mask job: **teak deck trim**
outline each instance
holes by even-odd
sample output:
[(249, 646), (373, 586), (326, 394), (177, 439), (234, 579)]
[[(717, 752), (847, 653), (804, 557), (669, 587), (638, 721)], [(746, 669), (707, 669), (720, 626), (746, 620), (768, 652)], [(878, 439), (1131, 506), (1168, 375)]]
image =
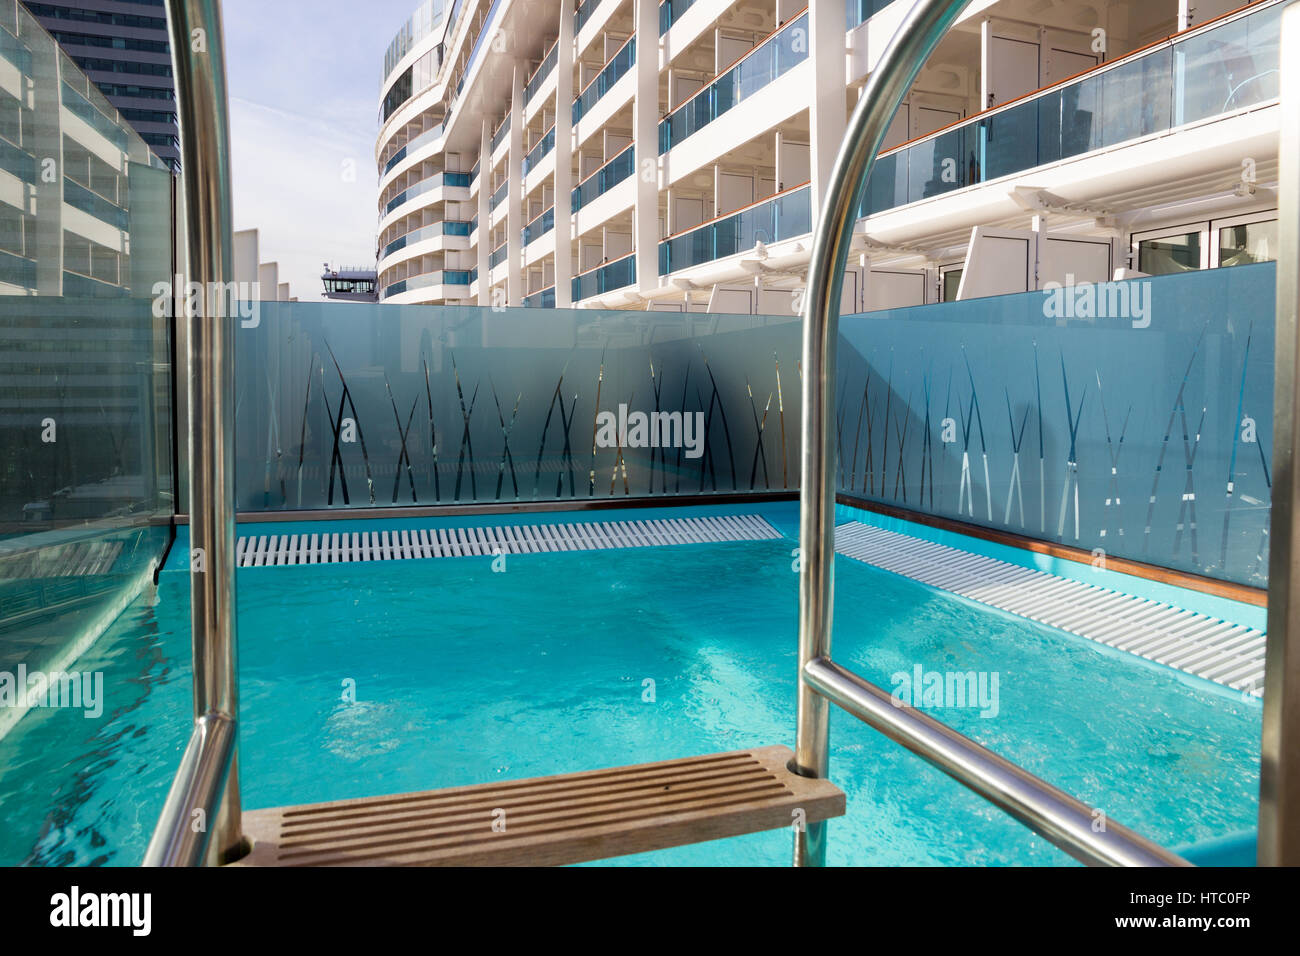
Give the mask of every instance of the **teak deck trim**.
[(452, 866), (563, 865), (649, 851), (824, 820), (845, 813), (845, 794), (827, 780), (798, 777), (786, 768), (793, 752), (781, 745), (639, 765), (423, 792), (244, 812), (242, 824), (253, 848), (236, 866), (338, 866), (409, 865)]

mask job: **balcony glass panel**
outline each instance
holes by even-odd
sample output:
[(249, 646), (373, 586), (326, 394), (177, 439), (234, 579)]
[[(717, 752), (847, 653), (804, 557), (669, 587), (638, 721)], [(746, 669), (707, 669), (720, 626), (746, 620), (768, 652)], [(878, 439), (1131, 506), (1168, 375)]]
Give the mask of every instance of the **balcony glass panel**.
[(593, 200), (632, 175), (635, 167), (633, 146), (629, 146), (573, 189), (571, 196), (573, 212), (577, 211)]
[(768, 244), (806, 234), (811, 230), (810, 188), (803, 186), (666, 240), (659, 244), (659, 274), (663, 275), (753, 249), (757, 242)]
[(574, 277), (571, 281), (573, 302), (577, 302), (595, 295), (632, 285), (636, 282), (635, 254), (630, 254), (624, 257)]
[(672, 112), (659, 124), (659, 152), (665, 152), (786, 73), (807, 58), (808, 32), (808, 16), (805, 12), (764, 42), (733, 67)]
[(592, 82), (588, 85), (574, 101), (572, 107), (572, 122), (576, 124), (594, 105), (602, 97), (631, 69), (635, 62), (635, 37), (631, 37), (626, 43), (611, 59)]
[(1148, 136), (1268, 101), (1277, 96), (1278, 34), (1282, 3), (1269, 5), (1173, 39), (1111, 66), (1085, 75), (880, 156), (869, 180), (860, 214), (869, 215), (940, 194)]

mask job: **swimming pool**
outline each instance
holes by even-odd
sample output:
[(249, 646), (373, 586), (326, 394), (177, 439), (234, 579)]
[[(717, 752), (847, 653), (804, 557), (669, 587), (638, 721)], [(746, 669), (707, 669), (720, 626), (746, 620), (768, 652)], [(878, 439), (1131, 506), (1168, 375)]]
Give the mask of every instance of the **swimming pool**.
[[(797, 504), (733, 509), (763, 515), (787, 536), (782, 540), (509, 556), (504, 571), (493, 571), (491, 557), (240, 569), (241, 780), (247, 809), (512, 779), (793, 741), (797, 578), (792, 566)], [(837, 559), (835, 654), (839, 662), (886, 689), (898, 673), (972, 671), (997, 677), (997, 711), (949, 707), (933, 715), (1157, 842), (1172, 848), (1253, 828), (1257, 809), (1260, 707), (1241, 695), (841, 557)], [(136, 864), (140, 860), (188, 736), (191, 707), (186, 575), (177, 566), (178, 545), (154, 595), (135, 603), (77, 666), (105, 671), (106, 719), (91, 722), (74, 711), (33, 711), (0, 744), (0, 864)], [(829, 864), (1005, 865), (1070, 863), (1069, 858), (954, 782), (846, 714), (832, 716), (831, 777), (848, 794), (848, 815), (830, 823)], [(791, 834), (779, 831), (614, 860), (619, 864), (789, 864)], [(388, 526), (433, 526), (437, 521), (409, 519)]]

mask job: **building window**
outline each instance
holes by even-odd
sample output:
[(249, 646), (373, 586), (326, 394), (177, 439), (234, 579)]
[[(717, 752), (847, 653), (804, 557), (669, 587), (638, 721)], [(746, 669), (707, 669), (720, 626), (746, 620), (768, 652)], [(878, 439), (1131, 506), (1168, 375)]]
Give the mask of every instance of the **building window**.
[(1217, 266), (1224, 267), (1271, 261), (1276, 259), (1278, 244), (1278, 221), (1274, 218), (1249, 222), (1217, 224)]
[(1202, 230), (1137, 240), (1137, 270), (1148, 275), (1161, 275), (1199, 270), (1204, 267), (1202, 259)]

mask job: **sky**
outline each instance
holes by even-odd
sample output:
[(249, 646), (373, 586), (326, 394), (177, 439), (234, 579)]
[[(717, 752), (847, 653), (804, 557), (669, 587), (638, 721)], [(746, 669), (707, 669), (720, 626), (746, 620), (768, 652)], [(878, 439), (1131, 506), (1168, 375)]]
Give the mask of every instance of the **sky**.
[(261, 261), (279, 263), (279, 281), (291, 283), (291, 293), (304, 301), (320, 301), (322, 264), (373, 266), (377, 218), (377, 173), (374, 156), (383, 56), (389, 44), (420, 0), (225, 0), (223, 11), (231, 117), (233, 212), (236, 229), (258, 228)]

